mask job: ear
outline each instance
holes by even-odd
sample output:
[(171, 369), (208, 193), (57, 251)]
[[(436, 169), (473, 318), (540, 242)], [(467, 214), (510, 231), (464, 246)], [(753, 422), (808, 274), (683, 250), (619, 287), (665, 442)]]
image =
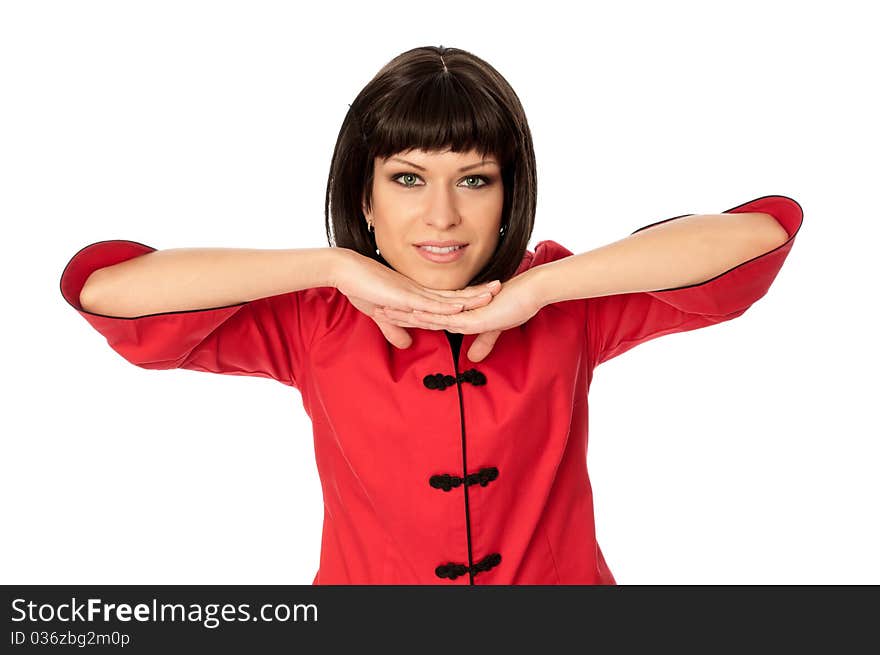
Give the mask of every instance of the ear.
[(362, 197), (362, 211), (364, 215), (367, 219), (371, 219), (372, 212), (367, 210), (366, 205), (366, 197), (364, 194)]

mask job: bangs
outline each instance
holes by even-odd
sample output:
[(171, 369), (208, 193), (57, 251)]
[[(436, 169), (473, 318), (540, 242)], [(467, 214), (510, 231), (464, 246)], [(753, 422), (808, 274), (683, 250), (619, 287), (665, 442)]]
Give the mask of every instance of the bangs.
[(517, 142), (515, 126), (511, 124), (501, 106), (483, 90), (466, 85), (451, 75), (439, 73), (424, 80), (407, 84), (378, 103), (372, 113), (376, 118), (370, 140), (372, 155), (384, 158), (412, 149), (461, 152), (476, 150), (482, 158), (491, 154), (501, 158), (499, 164), (503, 167), (513, 159)]

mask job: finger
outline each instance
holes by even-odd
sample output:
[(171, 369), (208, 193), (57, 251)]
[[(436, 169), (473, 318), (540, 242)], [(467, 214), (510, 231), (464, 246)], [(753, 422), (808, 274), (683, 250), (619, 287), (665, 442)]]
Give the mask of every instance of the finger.
[(487, 304), (492, 298), (492, 292), (486, 292), (469, 297), (439, 296), (434, 296), (429, 293), (420, 294), (418, 299), (408, 306), (397, 308), (406, 311), (418, 310), (434, 314), (453, 314)]
[(383, 310), (380, 308), (375, 309), (380, 320), (389, 322), (401, 327), (414, 327), (435, 330), (444, 328), (442, 323), (437, 322), (421, 321), (415, 318), (412, 312), (406, 312), (390, 309)]
[(473, 362), (479, 362), (489, 355), (501, 333), (500, 329), (479, 334), (470, 347), (467, 354), (469, 360)]
[(421, 323), (396, 319), (386, 319), (386, 324), (392, 325), (403, 328), (415, 328), (435, 330), (440, 329), (438, 326), (425, 323)]
[(456, 305), (456, 310), (451, 312), (440, 311), (428, 306), (413, 306), (405, 309), (418, 309), (429, 312), (447, 314), (476, 308), (488, 304), (501, 288), (500, 282), (494, 281), (490, 283), (467, 288), (463, 290), (437, 290), (425, 288), (421, 295), (423, 299)]
[(491, 293), (479, 295), (471, 301), (465, 306), (465, 310), (469, 310), (488, 305), (494, 297)]
[[(468, 308), (467, 302), (463, 301), (455, 303), (432, 299), (423, 297), (419, 302), (414, 303), (411, 307), (403, 309), (397, 309), (393, 311), (410, 311), (408, 312), (420, 311), (431, 314), (440, 315), (451, 315), (460, 313)], [(392, 309), (385, 306), (386, 310)]]
[(494, 295), (498, 293), (502, 286), (500, 280), (495, 280), (490, 282), (479, 285), (471, 286), (458, 290), (454, 290), (436, 289), (424, 287), (427, 292), (449, 298), (467, 298), (477, 296), (484, 293), (489, 292)]
[(383, 310), (376, 310), (380, 320), (392, 322), (395, 325), (402, 327), (416, 327), (425, 330), (440, 330), (452, 327), (442, 321), (443, 314), (428, 314), (436, 320), (428, 321), (419, 320), (414, 312), (407, 312), (387, 307)]
[(461, 313), (449, 315), (440, 315), (414, 310), (411, 315), (410, 320), (422, 322), (432, 326), (438, 326), (451, 331), (465, 331), (473, 322), (472, 313)]
[(373, 306), (373, 312), (378, 312), (382, 309), (389, 310), (393, 308), (396, 311), (403, 312), (408, 314), (417, 309), (433, 314), (456, 314), (466, 309), (466, 305), (464, 301), (460, 301), (456, 303), (434, 299), (419, 295), (414, 295), (399, 303), (395, 301), (394, 305), (386, 304)]
[(461, 299), (464, 304), (462, 311), (465, 311), (484, 306), (490, 303), (493, 297), (494, 297), (491, 292), (487, 292), (471, 297)]
[[(421, 296), (416, 300), (413, 301), (409, 307), (395, 308), (401, 311), (420, 311), (424, 313), (438, 315), (452, 315), (487, 304), (492, 298), (491, 292), (485, 292), (484, 294), (475, 296), (471, 298), (466, 298), (456, 299), (456, 302), (452, 302), (452, 299), (435, 299), (425, 296)], [(386, 305), (386, 309), (390, 308)]]
[(453, 289), (455, 290), (426, 288), (427, 291), (447, 297), (460, 298), (472, 297), (478, 295), (488, 292), (495, 294), (500, 291), (502, 286), (499, 280), (495, 280), (491, 282), (473, 286), (469, 286), (462, 289)]
[(407, 349), (412, 343), (412, 339), (408, 332), (404, 329), (388, 323), (380, 322), (378, 324), (383, 334), (391, 344), (400, 349)]

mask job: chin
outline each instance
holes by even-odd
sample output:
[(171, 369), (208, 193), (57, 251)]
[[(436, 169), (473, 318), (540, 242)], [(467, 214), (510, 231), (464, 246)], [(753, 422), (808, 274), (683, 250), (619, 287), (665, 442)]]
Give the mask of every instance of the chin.
[(460, 272), (441, 272), (433, 271), (429, 272), (421, 271), (415, 275), (409, 277), (419, 284), (427, 288), (441, 290), (458, 290), (464, 288), (471, 277), (464, 275)]

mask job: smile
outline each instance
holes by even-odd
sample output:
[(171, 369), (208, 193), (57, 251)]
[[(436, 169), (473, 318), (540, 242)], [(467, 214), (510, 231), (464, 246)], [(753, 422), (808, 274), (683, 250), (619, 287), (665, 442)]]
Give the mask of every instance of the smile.
[(467, 247), (467, 245), (462, 246), (443, 248), (431, 246), (415, 246), (420, 255), (430, 261), (437, 263), (449, 263), (457, 260), (462, 256), (464, 251)]

